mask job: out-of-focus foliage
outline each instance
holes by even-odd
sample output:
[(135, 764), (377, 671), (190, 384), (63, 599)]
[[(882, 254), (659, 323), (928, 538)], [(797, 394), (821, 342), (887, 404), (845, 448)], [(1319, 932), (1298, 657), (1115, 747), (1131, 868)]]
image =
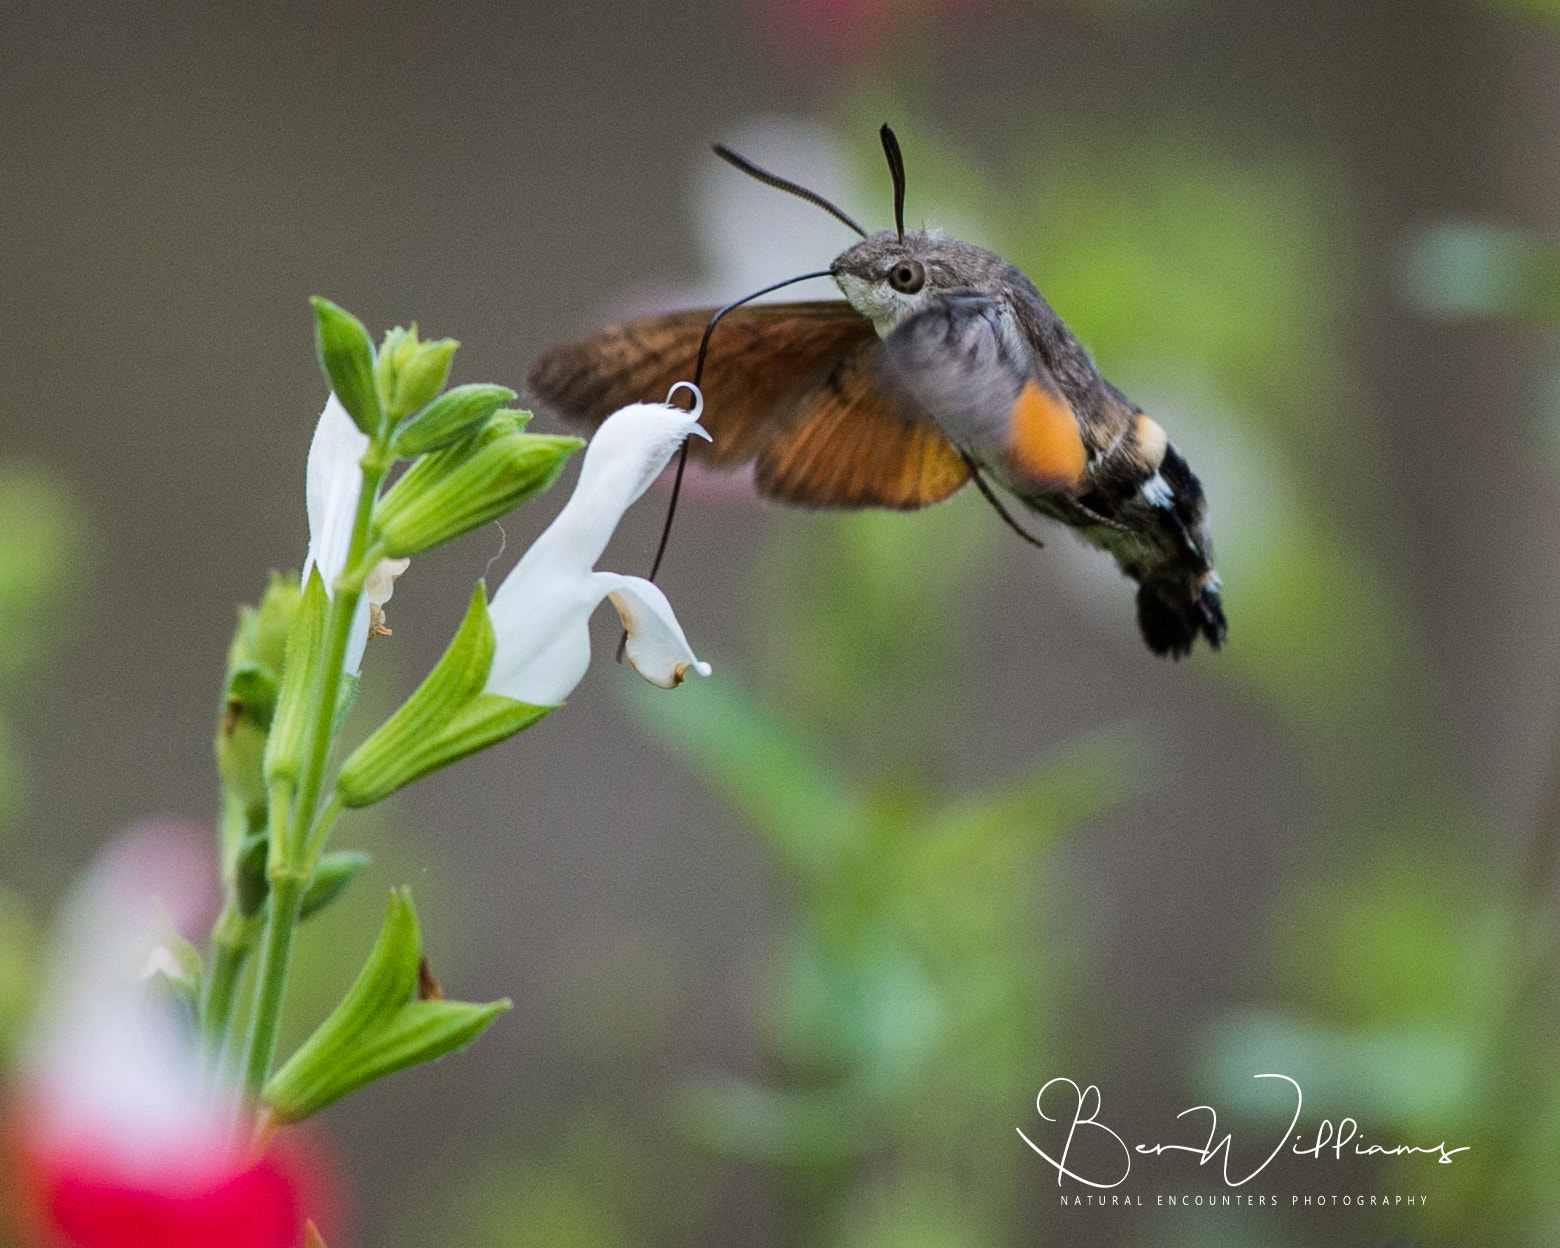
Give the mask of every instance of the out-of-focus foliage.
[[(1449, 1166), (1433, 1166), (1435, 1198), (1417, 1227), (1428, 1243), (1540, 1246), (1555, 1242), (1560, 1181), (1560, 1014), (1553, 987), (1557, 964), (1553, 916), (1527, 912), (1463, 859), (1432, 852), (1407, 862), (1401, 854), (1383, 854), (1331, 883), (1317, 883), (1301, 891), (1284, 910), (1273, 936), (1283, 1004), (1255, 1008), (1213, 1025), (1198, 1053), (1201, 1083), (1237, 1116), (1245, 1109), (1253, 1069), (1280, 1069), (1302, 1082), (1312, 1118), (1354, 1116), (1374, 1142), (1467, 1147)], [(1373, 1163), (1401, 1186), (1425, 1182), (1425, 1157)]]
[[(976, 711), (960, 694), (973, 592), (996, 534), (985, 508), (976, 500), (916, 517), (868, 515), (792, 523), (781, 530), (761, 571), (763, 632), (774, 708), (728, 674), (642, 708), (641, 723), (686, 762), (760, 839), (793, 901), (764, 966), (762, 1072), (714, 1072), (682, 1089), (673, 1109), (682, 1140), (714, 1158), (755, 1164), (772, 1172), (780, 1222), (803, 1243), (959, 1248), (1001, 1244), (1023, 1215), (1026, 1159), (990, 1128), (1033, 1099), (1037, 1075), (1059, 1057), (1070, 964), (1079, 952), (1043, 929), (1051, 891), (1040, 865), (1043, 853), (1142, 783), (1142, 747), (1131, 733), (1108, 734), (1066, 746), (993, 793), (974, 795), (947, 773), (945, 741)], [(469, 1188), (476, 1233), (504, 1245), (671, 1243), (687, 1227), (666, 1224), (652, 1160), (624, 1137), (606, 1149), (602, 1106), (573, 1116), (552, 1156), (496, 1168)]]
[(1402, 285), (1409, 302), (1428, 314), (1449, 319), (1506, 317), (1552, 324), (1560, 320), (1560, 246), (1511, 227), (1485, 223), (1451, 221), (1426, 229), (1410, 241), (1402, 264)]
[(1485, 0), (1494, 7), (1505, 9), (1520, 16), (1533, 19), (1538, 22), (1550, 23), (1560, 27), (1560, 0)]
[[(7, 713), (31, 674), (70, 631), (67, 610), (86, 578), (86, 528), (83, 516), (68, 491), (38, 471), (0, 463), (0, 830), (9, 821), (26, 793), (21, 767)], [(21, 899), (0, 885), (0, 1069), (4, 1068), (30, 1006), (41, 942), (40, 932)]]
[(404, 1242), (480, 1244), (494, 1248), (620, 1248), (692, 1242), (709, 1210), (713, 1188), (707, 1163), (678, 1147), (666, 1112), (665, 1087), (669, 1056), (690, 1003), (676, 952), (655, 932), (639, 931), (585, 941), (557, 960), (541, 999), (550, 1044), (563, 1054), (585, 1087), (556, 1124), (516, 1123), (516, 1140), (491, 1142), (473, 1166), (462, 1159), (450, 1166), (450, 1202), (434, 1208), (427, 1223), (412, 1226)]
[[(24, 467), (0, 464), (0, 716), (18, 693), (25, 679), (69, 631), (65, 624), (65, 610), (85, 580), (83, 562), (86, 557), (85, 526), (79, 510), (66, 491), (39, 472)], [(0, 717), (0, 822), (10, 818), (21, 795), (21, 783), (10, 726)]]
[(1133, 790), (1141, 771), (1140, 749), (1120, 734), (1073, 744), (995, 792), (972, 798), (945, 772), (946, 740), (973, 711), (958, 695), (981, 545), (997, 538), (989, 516), (977, 502), (916, 517), (869, 515), (787, 527), (769, 566), (770, 676), (785, 709), (770, 710), (729, 678), (692, 691), (643, 719), (761, 838), (791, 889), (793, 907), (770, 958), (763, 1031), (769, 1067), (758, 1079), (725, 1074), (694, 1083), (680, 1098), (677, 1117), (690, 1140), (717, 1157), (770, 1166), (786, 1179), (787, 1213), (813, 1243), (971, 1245), (1001, 1242), (1022, 1208), (1024, 1158), (989, 1128), (1033, 1096), (1035, 1078), (1059, 1053), (1068, 950), (1041, 922), (1048, 893), (1038, 856)]
[[(1560, 964), (1555, 922), (1553, 854), (1533, 853), (1516, 888), (1490, 868), (1488, 851), (1496, 832), (1457, 812), (1461, 801), (1442, 786), (1428, 786), (1334, 878), (1308, 881), (1281, 908), (1271, 938), (1277, 981), (1269, 1003), (1214, 1024), (1199, 1054), (1199, 1084), (1239, 1113), (1252, 1069), (1282, 1069), (1301, 1081), (1318, 1114), (1354, 1115), (1375, 1140), (1467, 1147), (1450, 1166), (1435, 1168), (1436, 1192), (1415, 1230), (1433, 1243), (1537, 1246), (1555, 1243), (1560, 1228), (1560, 1003), (1554, 987)], [(1441, 320), (1514, 319), (1552, 326), (1560, 316), (1560, 247), (1515, 228), (1465, 220), (1429, 225), (1408, 240), (1401, 258), (1399, 288), (1420, 314)], [(1501, 0), (1505, 7), (1550, 19), (1560, 17), (1560, 6), (1545, 0)], [(1411, 1183), (1424, 1158), (1404, 1158), (1387, 1166), (1396, 1182)], [(1538, 838), (1553, 838), (1560, 829), (1541, 825)]]

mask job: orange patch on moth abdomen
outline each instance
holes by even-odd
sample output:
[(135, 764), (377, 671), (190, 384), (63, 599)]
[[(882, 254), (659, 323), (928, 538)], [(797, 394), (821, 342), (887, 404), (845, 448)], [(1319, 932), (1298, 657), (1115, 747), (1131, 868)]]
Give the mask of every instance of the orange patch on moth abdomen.
[(1087, 465), (1087, 456), (1078, 425), (1071, 408), (1061, 396), (1045, 391), (1031, 378), (1026, 381), (1015, 402), (1010, 416), (1007, 452), (1014, 471), (1044, 491), (1050, 492), (1073, 487), (1082, 479)]

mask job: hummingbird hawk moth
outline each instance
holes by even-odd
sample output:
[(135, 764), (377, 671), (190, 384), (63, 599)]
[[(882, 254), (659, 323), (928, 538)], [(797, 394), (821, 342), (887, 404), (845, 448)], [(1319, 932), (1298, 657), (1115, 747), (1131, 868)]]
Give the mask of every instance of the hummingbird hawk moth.
[[(834, 204), (717, 144), (716, 153), (746, 173), (829, 211), (862, 236), (826, 269), (774, 285), (725, 307), (646, 317), (614, 325), (544, 354), (528, 374), (539, 405), (568, 419), (597, 423), (626, 403), (659, 399), (675, 382), (693, 377), (705, 395), (703, 422), (714, 440), (693, 450), (718, 469), (753, 462), (757, 491), (780, 502), (809, 507), (916, 509), (947, 498), (972, 481), (1007, 524), (1037, 546), (992, 490), (995, 485), (1032, 511), (1060, 522), (1106, 553), (1138, 584), (1136, 618), (1151, 651), (1176, 658), (1188, 654), (1199, 636), (1217, 650), (1227, 634), (1200, 483), (1162, 428), (1103, 377), (1085, 349), (1021, 270), (991, 252), (931, 231), (904, 229), (905, 170), (897, 139), (886, 124), (880, 134), (893, 178), (896, 228), (869, 234)], [(832, 276), (845, 300), (742, 305), (783, 285), (818, 276)], [(718, 322), (720, 348), (705, 361)]]

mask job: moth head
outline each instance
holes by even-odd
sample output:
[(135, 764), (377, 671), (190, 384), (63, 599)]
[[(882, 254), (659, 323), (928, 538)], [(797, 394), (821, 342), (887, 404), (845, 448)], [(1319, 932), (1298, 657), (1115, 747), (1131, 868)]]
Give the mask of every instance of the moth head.
[(977, 251), (931, 231), (906, 231), (902, 237), (894, 230), (885, 230), (866, 238), (839, 255), (829, 269), (838, 287), (856, 310), (873, 321), (880, 335), (885, 336), (934, 296), (947, 291), (969, 287), (979, 281), (974, 258), (963, 253)]

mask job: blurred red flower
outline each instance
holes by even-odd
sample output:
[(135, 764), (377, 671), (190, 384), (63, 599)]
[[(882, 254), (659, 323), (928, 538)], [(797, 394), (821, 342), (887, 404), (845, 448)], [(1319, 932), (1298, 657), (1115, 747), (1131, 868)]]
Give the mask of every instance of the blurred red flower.
[(282, 1248), (301, 1246), (306, 1215), (321, 1219), (319, 1185), (297, 1147), (275, 1148), (258, 1161), (236, 1161), (225, 1155), (148, 1157), (129, 1169), (114, 1148), (95, 1149), (88, 1141), (66, 1148), (45, 1143), (27, 1125), (33, 1114), (24, 1115), (11, 1152), (18, 1164), (13, 1172), (22, 1232), (28, 1242), (47, 1248)]

